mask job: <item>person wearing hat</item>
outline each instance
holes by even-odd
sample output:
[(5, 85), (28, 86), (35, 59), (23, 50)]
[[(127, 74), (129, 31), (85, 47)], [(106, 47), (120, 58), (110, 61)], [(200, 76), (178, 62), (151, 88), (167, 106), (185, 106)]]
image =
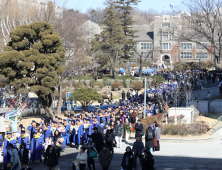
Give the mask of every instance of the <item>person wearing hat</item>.
[(36, 124), (35, 120), (32, 120), (32, 122), (30, 126), (29, 125), (27, 129), (30, 131), (30, 141), (32, 141), (33, 136), (36, 130)]
[(7, 132), (6, 135), (7, 135), (4, 141), (3, 147), (4, 157), (4, 164), (6, 165), (9, 160), (10, 162), (10, 155), (7, 151), (9, 148), (10, 150), (9, 146), (10, 142), (13, 146), (16, 146), (16, 140), (12, 138), (12, 132)]
[(40, 164), (42, 162), (41, 153), (43, 147), (42, 144), (44, 143), (41, 137), (37, 135), (37, 130), (35, 133), (34, 131), (33, 137), (31, 141), (31, 155), (30, 160), (31, 160), (33, 165), (35, 164), (33, 163), (37, 160), (40, 160)]
[(96, 127), (93, 128), (94, 133), (92, 133), (92, 142), (95, 143), (97, 152), (99, 153), (102, 149), (103, 143), (103, 137), (101, 133), (99, 131), (98, 133), (98, 128)]
[(29, 136), (26, 136), (25, 131), (23, 130), (21, 130), (21, 136), (19, 136), (18, 141), (19, 145), (22, 145), (24, 142), (26, 144), (26, 148), (29, 149), (30, 149), (30, 147)]
[(100, 163), (100, 166), (101, 164), (103, 170), (108, 170), (109, 167), (111, 163), (113, 156), (113, 155), (108, 148), (108, 145), (104, 144), (103, 146), (103, 150), (99, 152), (99, 156), (98, 159)]

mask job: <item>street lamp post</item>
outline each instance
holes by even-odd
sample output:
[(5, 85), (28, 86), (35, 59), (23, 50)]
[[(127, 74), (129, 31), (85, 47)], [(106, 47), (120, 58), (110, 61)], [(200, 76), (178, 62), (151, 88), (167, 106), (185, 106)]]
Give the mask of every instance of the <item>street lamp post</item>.
[(145, 76), (145, 80), (144, 91), (144, 120), (146, 117), (146, 88), (147, 78)]

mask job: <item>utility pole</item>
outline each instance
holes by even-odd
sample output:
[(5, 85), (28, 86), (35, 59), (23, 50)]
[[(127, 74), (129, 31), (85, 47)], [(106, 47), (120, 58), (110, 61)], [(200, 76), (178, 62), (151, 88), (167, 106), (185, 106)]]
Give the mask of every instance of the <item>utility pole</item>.
[(199, 59), (199, 82), (200, 80), (200, 73), (201, 75), (200, 70), (200, 63), (201, 59)]
[(146, 117), (146, 88), (147, 78), (145, 76), (145, 80), (144, 91), (144, 120)]

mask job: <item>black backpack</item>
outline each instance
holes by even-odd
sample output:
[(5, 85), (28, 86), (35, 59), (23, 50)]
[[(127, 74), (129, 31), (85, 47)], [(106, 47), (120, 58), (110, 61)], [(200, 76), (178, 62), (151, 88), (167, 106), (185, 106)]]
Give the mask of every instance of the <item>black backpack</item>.
[(153, 138), (153, 132), (152, 131), (148, 131), (147, 134), (147, 140), (152, 140)]

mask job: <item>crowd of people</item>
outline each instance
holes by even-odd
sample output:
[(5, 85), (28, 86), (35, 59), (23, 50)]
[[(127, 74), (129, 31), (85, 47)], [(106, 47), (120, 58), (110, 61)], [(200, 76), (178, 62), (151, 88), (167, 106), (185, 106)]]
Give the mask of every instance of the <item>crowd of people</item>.
[[(94, 158), (98, 156), (99, 161), (103, 169), (107, 170), (111, 163), (114, 152), (114, 147), (118, 148), (122, 148), (122, 136), (128, 144), (129, 141), (130, 133), (134, 124), (136, 142), (134, 143), (133, 148), (127, 147), (122, 163), (123, 169), (127, 170), (136, 167), (136, 159), (138, 156), (144, 168), (149, 165), (152, 157), (153, 148), (158, 151), (159, 145), (155, 144), (155, 140), (159, 142), (159, 137), (157, 133), (158, 126), (155, 122), (147, 128), (146, 132), (144, 133), (143, 125), (141, 124), (138, 112), (139, 106), (135, 103), (129, 103), (125, 104), (122, 102), (119, 107), (115, 108), (110, 107), (106, 110), (101, 110), (89, 113), (85, 112), (77, 115), (69, 114), (67, 118), (61, 118), (56, 116), (54, 120), (51, 118), (43, 117), (40, 122), (32, 121), (29, 127), (25, 127), (20, 123), (18, 128), (10, 132), (2, 132), (0, 136), (0, 146), (4, 162), (3, 163), (5, 169), (10, 168), (16, 170), (21, 170), (32, 169), (27, 166), (32, 166), (37, 162), (43, 163), (50, 170), (54, 170), (59, 163), (60, 153), (65, 150), (66, 147), (74, 147), (78, 150), (81, 144), (80, 152), (76, 158), (80, 170), (84, 170), (87, 163), (90, 170), (95, 170), (95, 165)], [(143, 144), (138, 149), (137, 142), (142, 142), (142, 136), (145, 136), (145, 148)], [(152, 135), (150, 135), (149, 129), (152, 129)], [(132, 164), (131, 158), (135, 162)], [(13, 117), (11, 121), (15, 121)], [(141, 156), (143, 152), (145, 156)], [(76, 167), (74, 164), (73, 169)]]
[[(143, 170), (153, 169), (154, 165), (153, 152), (161, 150), (159, 141), (161, 132), (157, 122), (154, 122), (147, 127), (140, 123), (143, 115), (144, 107), (144, 93), (139, 94), (136, 90), (130, 91), (122, 91), (122, 102), (116, 103), (117, 107), (110, 107), (105, 110), (99, 110), (91, 112), (83, 112), (75, 115), (70, 113), (65, 118), (57, 117), (54, 119), (44, 116), (40, 122), (32, 121), (28, 127), (24, 127), (21, 123), (18, 129), (11, 128), (11, 132), (0, 131), (0, 147), (2, 155), (2, 162), (4, 165), (4, 169), (23, 170), (31, 170), (31, 167), (38, 161), (46, 166), (50, 170), (54, 170), (59, 164), (60, 153), (64, 151), (66, 147), (74, 147), (80, 151), (73, 162), (73, 169), (79, 168), (80, 170), (84, 170), (87, 164), (89, 169), (96, 169), (94, 160), (97, 156), (103, 170), (107, 170), (111, 164), (114, 152), (114, 148), (122, 148), (122, 137), (128, 145), (131, 130), (135, 130), (135, 136), (132, 136), (136, 139), (132, 147), (127, 146), (123, 156), (121, 166), (123, 170), (131, 170), (137, 167), (137, 156), (139, 159)], [(170, 93), (178, 88), (184, 87), (192, 89), (196, 81), (194, 72), (172, 73), (167, 73), (163, 72), (162, 74), (168, 82), (156, 83), (146, 90), (146, 116), (152, 116), (161, 113), (167, 113), (169, 108), (170, 98)], [(217, 77), (213, 74), (209, 77), (213, 77), (212, 81)], [(18, 123), (12, 118), (11, 122)], [(209, 76), (206, 73), (205, 77)], [(0, 159), (1, 164), (1, 156)]]

